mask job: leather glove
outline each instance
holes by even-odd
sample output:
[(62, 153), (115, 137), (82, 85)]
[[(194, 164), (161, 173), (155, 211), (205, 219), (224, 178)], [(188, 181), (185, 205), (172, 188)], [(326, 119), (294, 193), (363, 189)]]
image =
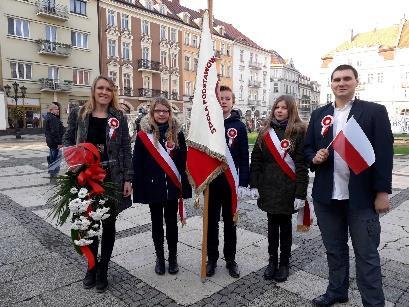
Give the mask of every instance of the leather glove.
[(294, 210), (298, 210), (302, 208), (302, 206), (303, 208), (305, 204), (305, 200), (298, 199), (296, 198), (294, 202)]
[(239, 186), (238, 188), (237, 197), (240, 199), (245, 198), (243, 197), (247, 196), (248, 192), (246, 191), (249, 190), (245, 187)]
[(250, 190), (250, 194), (251, 198), (256, 199), (260, 198), (259, 197), (259, 193), (257, 188), (251, 188)]

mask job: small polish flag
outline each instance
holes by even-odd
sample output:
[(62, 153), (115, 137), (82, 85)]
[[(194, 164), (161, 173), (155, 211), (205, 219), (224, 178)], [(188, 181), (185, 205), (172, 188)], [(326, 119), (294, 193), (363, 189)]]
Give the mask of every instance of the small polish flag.
[(345, 126), (336, 136), (332, 143), (334, 149), (348, 165), (355, 174), (357, 175), (371, 166), (375, 161), (375, 154), (372, 145), (360, 126), (352, 116), (348, 121)]

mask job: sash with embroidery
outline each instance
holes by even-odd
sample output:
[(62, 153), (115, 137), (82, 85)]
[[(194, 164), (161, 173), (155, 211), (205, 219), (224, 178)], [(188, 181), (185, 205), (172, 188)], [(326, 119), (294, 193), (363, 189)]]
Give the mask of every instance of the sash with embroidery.
[(182, 185), (181, 180), (181, 176), (174, 162), (169, 154), (161, 144), (157, 141), (155, 146), (155, 142), (153, 134), (144, 132), (145, 131), (139, 131), (137, 135), (140, 139), (150, 154), (171, 180), (174, 185), (178, 188), (179, 192), (179, 200), (178, 209), (181, 223), (186, 225), (186, 214), (183, 202)]
[(295, 168), (295, 164), (293, 160), (289, 154), (281, 148), (280, 141), (273, 128), (272, 128), (265, 134), (264, 139), (265, 143), (268, 149), (273, 156), (279, 166), (282, 170), (291, 180), (295, 181), (296, 179)]

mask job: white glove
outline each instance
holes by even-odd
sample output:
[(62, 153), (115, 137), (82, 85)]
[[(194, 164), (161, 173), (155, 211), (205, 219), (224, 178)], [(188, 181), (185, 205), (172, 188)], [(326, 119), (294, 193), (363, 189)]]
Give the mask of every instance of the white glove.
[(247, 196), (248, 192), (247, 191), (249, 190), (245, 187), (239, 186), (238, 189), (237, 193), (237, 197), (240, 199), (245, 198), (243, 197)]
[(302, 208), (302, 206), (303, 208), (305, 204), (305, 200), (298, 199), (296, 198), (294, 202), (294, 210), (298, 210)]
[(251, 188), (250, 190), (250, 194), (251, 198), (256, 199), (260, 198), (259, 197), (259, 193), (257, 188)]

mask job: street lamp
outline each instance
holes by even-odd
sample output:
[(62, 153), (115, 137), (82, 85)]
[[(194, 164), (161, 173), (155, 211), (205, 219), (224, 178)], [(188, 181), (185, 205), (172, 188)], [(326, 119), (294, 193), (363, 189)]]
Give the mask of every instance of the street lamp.
[[(21, 98), (25, 98), (27, 89), (24, 85), (22, 86), (21, 86), (15, 81), (12, 85), (14, 93), (11, 93), (11, 89), (10, 85), (6, 85), (4, 86), (5, 92), (7, 97), (13, 98), (15, 101), (15, 131), (16, 139), (21, 139), (21, 136), (19, 128), (18, 113), (18, 99)], [(19, 96), (19, 88), (21, 93)]]

